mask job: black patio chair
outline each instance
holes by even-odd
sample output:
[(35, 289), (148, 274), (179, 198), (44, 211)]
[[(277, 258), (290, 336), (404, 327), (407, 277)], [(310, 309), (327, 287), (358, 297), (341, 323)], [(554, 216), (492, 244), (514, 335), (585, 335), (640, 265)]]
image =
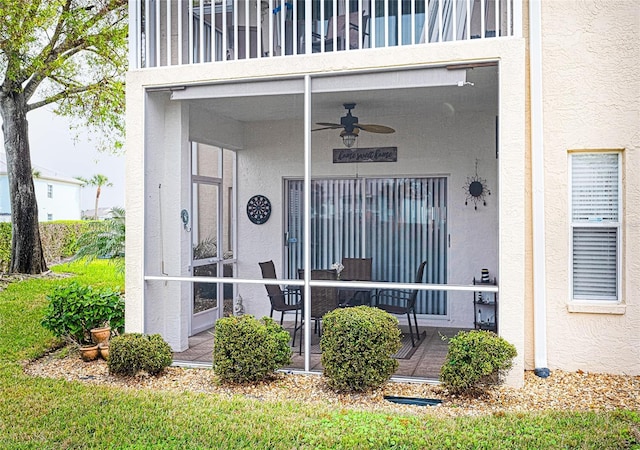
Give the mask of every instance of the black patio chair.
[[(297, 330), (302, 326), (302, 318), (299, 326), (298, 323), (298, 312), (302, 310), (303, 304), (300, 299), (299, 290), (295, 290), (281, 289), (280, 285), (270, 284), (264, 284), (271, 304), (270, 317), (273, 317), (273, 311), (281, 312), (280, 326), (283, 324), (284, 315), (287, 313), (295, 313), (294, 329), (292, 345), (295, 345), (295, 339)], [(265, 262), (260, 262), (259, 265), (261, 269), (263, 279), (277, 279), (274, 262), (270, 260)]]
[[(375, 297), (375, 306), (388, 312), (395, 315), (407, 315), (409, 328), (412, 344), (415, 348), (415, 341), (413, 335), (411, 320), (411, 314), (412, 312), (415, 324), (417, 340), (419, 341), (420, 337), (415, 309), (416, 298), (419, 291), (418, 289), (408, 290), (400, 290), (389, 289), (379, 291)], [(423, 261), (418, 268), (415, 279), (415, 283), (422, 283), (426, 261)]]
[[(342, 258), (343, 271), (340, 274), (340, 279), (346, 281), (372, 281), (372, 258)], [(352, 288), (344, 289), (339, 290), (339, 303), (341, 307), (370, 304), (370, 290), (364, 289)]]

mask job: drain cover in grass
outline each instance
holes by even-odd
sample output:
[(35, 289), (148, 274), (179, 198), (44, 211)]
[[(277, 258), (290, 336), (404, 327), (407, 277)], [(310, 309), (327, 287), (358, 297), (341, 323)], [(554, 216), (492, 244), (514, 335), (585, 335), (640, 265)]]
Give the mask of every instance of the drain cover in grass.
[(437, 399), (423, 398), (404, 397), (390, 396), (384, 396), (384, 399), (394, 403), (401, 404), (421, 406), (436, 406), (441, 404), (442, 400)]

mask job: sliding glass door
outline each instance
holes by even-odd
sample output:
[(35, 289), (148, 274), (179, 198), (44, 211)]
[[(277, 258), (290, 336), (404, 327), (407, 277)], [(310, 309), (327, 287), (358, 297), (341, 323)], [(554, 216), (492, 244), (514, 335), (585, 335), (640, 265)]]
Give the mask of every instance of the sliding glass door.
[[(427, 283), (446, 284), (447, 280), (447, 181), (445, 177), (422, 177), (418, 178), (383, 178), (327, 179), (311, 180), (311, 259), (312, 269), (325, 269), (347, 257), (373, 258), (373, 279), (379, 281), (412, 282), (415, 278), (415, 272), (422, 261), (428, 261), (424, 279)], [(286, 224), (287, 276), (296, 279), (297, 269), (303, 266), (303, 180), (287, 180), (287, 218)], [(447, 315), (446, 292), (422, 291), (418, 300), (418, 314)]]

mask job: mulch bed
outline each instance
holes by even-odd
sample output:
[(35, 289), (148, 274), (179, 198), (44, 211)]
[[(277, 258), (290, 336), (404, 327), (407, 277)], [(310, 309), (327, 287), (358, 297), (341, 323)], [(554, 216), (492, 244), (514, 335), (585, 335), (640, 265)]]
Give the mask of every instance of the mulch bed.
[[(362, 394), (337, 394), (327, 386), (322, 376), (277, 373), (271, 381), (247, 385), (228, 385), (218, 383), (211, 370), (170, 367), (160, 376), (139, 375), (135, 377), (125, 377), (110, 375), (106, 363), (102, 360), (83, 363), (76, 352), (69, 352), (67, 356), (61, 357), (59, 352), (54, 352), (39, 359), (24, 364), (24, 372), (31, 376), (61, 379), (128, 389), (145, 389), (160, 391), (208, 393), (231, 397), (237, 395), (264, 401), (296, 400), (303, 402), (328, 405), (351, 409), (422, 414), (431, 414), (443, 417), (467, 416), (552, 410), (583, 411), (606, 411), (620, 409), (640, 411), (640, 376), (631, 376), (555, 371), (546, 379), (539, 378), (529, 371), (525, 372), (525, 386), (519, 389), (503, 386), (490, 389), (474, 397), (450, 395), (442, 386), (422, 383), (388, 383), (376, 391)], [(384, 395), (441, 399), (443, 404), (431, 407), (394, 404), (384, 399)]]

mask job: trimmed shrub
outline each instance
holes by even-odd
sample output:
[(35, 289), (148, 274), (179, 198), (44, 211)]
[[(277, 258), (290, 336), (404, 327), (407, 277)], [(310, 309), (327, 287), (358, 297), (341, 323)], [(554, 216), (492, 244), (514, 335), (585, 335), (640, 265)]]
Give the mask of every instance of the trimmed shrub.
[(104, 326), (107, 322), (112, 329), (122, 333), (124, 326), (124, 301), (119, 291), (110, 288), (96, 289), (91, 286), (78, 284), (76, 281), (55, 287), (52, 293), (47, 296), (49, 303), (46, 309), (42, 325), (58, 337), (74, 341), (81, 344), (91, 342), (90, 329)]
[(389, 379), (398, 367), (398, 361), (392, 357), (401, 348), (401, 334), (398, 324), (398, 319), (383, 310), (366, 306), (360, 306), (333, 310), (323, 317), (323, 332), (320, 343), (322, 353), (321, 360), (328, 385), (339, 391), (366, 391), (380, 387)]
[[(62, 259), (73, 256), (78, 249), (78, 238), (92, 228), (94, 221), (81, 221), (65, 220), (63, 221), (40, 222), (39, 226), (42, 245), (45, 260), (49, 263), (56, 262)], [(9, 268), (10, 263), (12, 230), (10, 222), (0, 222), (0, 272), (6, 272)]]
[(473, 330), (471, 331), (462, 331), (449, 340), (448, 351), (445, 362), (441, 369), (440, 379), (444, 386), (452, 393), (461, 393), (479, 389), (486, 386), (499, 384), (504, 374), (512, 367), (513, 359), (518, 355), (514, 346), (493, 332), (481, 330)]
[(271, 318), (265, 317), (259, 320), (250, 315), (245, 315), (238, 317), (233, 316), (220, 319), (216, 322), (214, 333), (213, 368), (215, 374), (223, 381), (239, 383), (253, 382), (265, 379), (279, 369), (291, 362), (291, 349), (289, 345), (290, 334)]
[(109, 349), (109, 357), (107, 362), (110, 373), (115, 374), (129, 376), (135, 376), (139, 371), (144, 371), (152, 375), (156, 375), (160, 373), (172, 363), (172, 351), (169, 345), (159, 334), (147, 335), (136, 333), (128, 333), (123, 335), (114, 337), (110, 342)]

